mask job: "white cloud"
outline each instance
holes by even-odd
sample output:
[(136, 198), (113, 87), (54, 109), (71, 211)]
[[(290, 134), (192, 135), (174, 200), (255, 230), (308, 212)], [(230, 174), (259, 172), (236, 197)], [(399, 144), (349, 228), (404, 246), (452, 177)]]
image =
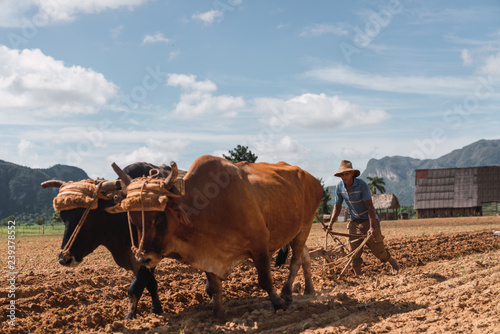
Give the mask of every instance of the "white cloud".
[(23, 139), (22, 138), (18, 145), (18, 155), (21, 156), (27, 156), (31, 153), (35, 146), (33, 143), (27, 140)]
[(343, 36), (348, 35), (348, 31), (338, 26), (336, 26), (329, 24), (315, 24), (311, 26), (304, 27), (300, 33), (299, 36), (303, 37), (307, 37), (311, 36), (314, 37), (323, 35), (328, 34), (333, 34), (339, 36)]
[(198, 91), (207, 92), (216, 91), (217, 89), (216, 85), (208, 79), (204, 81), (196, 81), (196, 75), (174, 74), (169, 74), (167, 82), (167, 85), (176, 87), (179, 86), (185, 90)]
[(155, 33), (157, 34), (151, 35), (147, 34), (143, 39), (142, 44), (153, 43), (167, 43), (171, 42), (171, 40), (163, 36), (164, 35), (160, 32)]
[(365, 111), (359, 106), (337, 96), (328, 96), (324, 94), (315, 94), (307, 93), (287, 100), (283, 100), (272, 98), (259, 98), (255, 99), (255, 107), (257, 111), (262, 112), (265, 116), (264, 122), (272, 128), (292, 127), (315, 128), (331, 128), (329, 129), (341, 128), (359, 125), (374, 124), (378, 123), (390, 118), (390, 115), (381, 109), (373, 109)]
[(0, 108), (6, 110), (30, 112), (45, 116), (50, 116), (82, 113), (87, 114), (96, 112), (117, 94), (117, 87), (112, 83), (106, 80), (102, 74), (80, 66), (67, 66), (62, 62), (44, 54), (38, 49), (25, 49), (21, 51), (0, 45), (0, 72)]
[(288, 136), (283, 136), (280, 140), (276, 141), (256, 142), (251, 145), (250, 150), (255, 153), (258, 152), (258, 158), (257, 162), (263, 162), (276, 163), (280, 161), (283, 161), (293, 165), (303, 166), (306, 164), (310, 150), (295, 140)]
[[(487, 75), (500, 76), (500, 53), (499, 51), (496, 55), (492, 55), (488, 57), (485, 61), (483, 66), (482, 66), (478, 69), (478, 73), (483, 75)], [(496, 79), (499, 80), (498, 76)]]
[(75, 20), (79, 14), (94, 14), (109, 10), (115, 10), (121, 8), (126, 8), (131, 10), (150, 0), (90, 0), (68, 1), (25, 0), (21, 1), (15, 0), (3, 0), (0, 5), (0, 26), (5, 27), (21, 27), (28, 22), (35, 26), (44, 26), (61, 22), (69, 22)]
[(42, 143), (41, 145), (35, 145), (32, 141), (25, 139), (21, 139), (17, 145), (17, 157), (14, 153), (8, 155), (10, 160), (18, 161), (22, 161), (22, 164), (35, 168), (41, 167), (42, 166), (44, 158), (42, 153), (41, 155), (41, 151), (44, 151), (44, 147), (46, 143)]
[(163, 164), (168, 164), (172, 161), (178, 161), (183, 150), (188, 146), (188, 141), (179, 139), (168, 141), (161, 141), (153, 139), (148, 139), (145, 146), (139, 147), (131, 152), (114, 154), (109, 156), (107, 159), (108, 163), (116, 162), (119, 166), (123, 167), (135, 162), (144, 161), (158, 165)]
[(211, 93), (217, 91), (217, 86), (209, 80), (201, 81), (197, 81), (195, 75), (175, 74), (169, 74), (167, 82), (167, 86), (181, 87), (182, 92), (179, 103), (175, 106), (174, 114), (186, 118), (192, 118), (203, 114), (216, 112), (232, 117), (236, 115), (237, 110), (245, 107), (246, 103), (242, 97), (235, 97), (227, 95), (215, 96)]
[(467, 66), (472, 65), (473, 59), (472, 61), (472, 56), (471, 52), (467, 49), (463, 49), (461, 53), (461, 58), (463, 62), (464, 65)]
[(214, 23), (215, 22), (219, 22), (222, 20), (223, 16), (223, 12), (215, 9), (202, 13), (198, 12), (192, 15), (192, 19), (201, 21), (206, 25), (210, 25)]
[(329, 82), (365, 89), (401, 93), (423, 94), (436, 95), (448, 95), (453, 96), (470, 93), (477, 84), (473, 79), (447, 76), (413, 76), (409, 75), (401, 76), (395, 76), (374, 74), (357, 71), (348, 66), (335, 65), (335, 66), (320, 68), (306, 72), (306, 75), (311, 77)]
[[(68, 126), (75, 121), (68, 120), (66, 125), (49, 122), (41, 126), (24, 127), (9, 131), (26, 140), (20, 147), (26, 147), (24, 156), (19, 155), (19, 139), (11, 143), (3, 132), (6, 145), (0, 147), (0, 153), (4, 152), (3, 159), (29, 166), (49, 167), (57, 163), (67, 164), (80, 167), (86, 171), (91, 178), (100, 177), (111, 179), (116, 177), (109, 165), (114, 161), (122, 167), (134, 162), (141, 161), (151, 162), (157, 164), (168, 163), (173, 160), (177, 162), (180, 168), (187, 169), (194, 159), (219, 147), (227, 147), (227, 143), (234, 143), (241, 139), (241, 135), (229, 134), (211, 129), (205, 133), (206, 127), (201, 126), (197, 130), (189, 131), (184, 127), (169, 123), (169, 131), (165, 131), (165, 123), (148, 121), (147, 126), (141, 129), (129, 128), (119, 128), (110, 122), (109, 128), (96, 128), (96, 122), (91, 120), (79, 120), (78, 125)], [(33, 143), (33, 148), (29, 143)]]

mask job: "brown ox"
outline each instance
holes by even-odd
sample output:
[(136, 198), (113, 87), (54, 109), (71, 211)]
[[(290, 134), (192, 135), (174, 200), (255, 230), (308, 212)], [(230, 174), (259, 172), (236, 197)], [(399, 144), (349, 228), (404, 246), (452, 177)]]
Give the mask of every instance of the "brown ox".
[[(155, 266), (164, 257), (176, 258), (207, 273), (207, 290), (214, 300), (214, 315), (221, 318), (225, 316), (222, 304), (222, 279), (226, 279), (233, 267), (250, 257), (256, 265), (259, 286), (268, 293), (275, 309), (284, 308), (292, 301), (292, 284), (301, 265), (304, 271), (305, 281), (305, 293), (314, 293), (309, 255), (305, 244), (311, 228), (315, 212), (321, 200), (323, 192), (319, 181), (310, 174), (299, 168), (283, 162), (275, 164), (242, 162), (235, 164), (225, 159), (208, 155), (197, 158), (184, 178), (185, 194), (175, 196), (166, 190), (168, 198), (163, 211), (154, 207), (154, 203), (147, 198), (148, 188), (140, 179), (134, 179), (127, 189), (127, 197), (122, 203), (122, 209), (128, 210), (131, 221), (137, 228), (141, 242), (135, 256), (146, 266)], [(293, 252), (288, 279), (279, 297), (273, 287), (270, 265), (270, 254), (289, 243)], [(140, 200), (129, 198), (131, 187), (141, 191)], [(165, 179), (166, 188), (170, 189), (173, 183)], [(175, 164), (172, 162), (174, 176)]]

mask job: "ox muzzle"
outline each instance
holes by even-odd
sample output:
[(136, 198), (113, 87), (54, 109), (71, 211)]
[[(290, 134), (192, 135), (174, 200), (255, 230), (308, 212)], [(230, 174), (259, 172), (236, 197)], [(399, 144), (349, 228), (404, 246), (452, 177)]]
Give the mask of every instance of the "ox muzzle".
[(74, 267), (78, 266), (81, 262), (76, 260), (75, 256), (67, 252), (61, 251), (57, 256), (59, 264), (68, 267)]
[(135, 256), (136, 260), (142, 264), (142, 265), (147, 267), (150, 268), (156, 267), (162, 259), (162, 256), (154, 252), (141, 252), (137, 250), (135, 252)]

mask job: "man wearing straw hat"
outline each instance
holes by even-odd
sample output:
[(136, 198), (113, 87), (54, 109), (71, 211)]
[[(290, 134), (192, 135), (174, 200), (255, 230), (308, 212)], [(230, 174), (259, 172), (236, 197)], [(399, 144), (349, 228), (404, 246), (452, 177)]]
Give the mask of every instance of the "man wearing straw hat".
[[(332, 212), (330, 221), (328, 226), (328, 230), (332, 229), (333, 224), (337, 219), (341, 211), (344, 200), (351, 213), (351, 219), (348, 225), (349, 234), (366, 235), (371, 236), (366, 243), (374, 255), (382, 262), (389, 262), (393, 274), (397, 274), (399, 270), (398, 262), (393, 258), (385, 247), (383, 241), (384, 237), (381, 232), (379, 219), (375, 212), (372, 201), (371, 193), (366, 182), (357, 178), (360, 174), (359, 170), (353, 169), (351, 161), (342, 160), (339, 169), (334, 175), (343, 179), (338, 184), (336, 190), (335, 204)], [(361, 251), (354, 255), (352, 261), (353, 272), (358, 276), (361, 275), (361, 266), (363, 262), (361, 257), (362, 249)], [(362, 238), (351, 237), (349, 237), (351, 251), (359, 247), (363, 242)]]

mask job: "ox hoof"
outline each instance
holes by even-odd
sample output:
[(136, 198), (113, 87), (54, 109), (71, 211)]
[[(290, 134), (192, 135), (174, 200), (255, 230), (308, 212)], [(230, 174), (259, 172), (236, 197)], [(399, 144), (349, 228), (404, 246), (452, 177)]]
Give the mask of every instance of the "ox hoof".
[(214, 310), (213, 313), (214, 318), (219, 322), (221, 323), (225, 323), (226, 321), (226, 315), (224, 311), (220, 311)]
[(275, 311), (280, 310), (278, 309), (286, 310), (288, 305), (291, 303), (291, 298), (288, 303), (287, 298), (280, 298), (277, 300), (271, 300)]
[(163, 308), (161, 306), (157, 307), (152, 306), (150, 312), (151, 314), (155, 314), (159, 315), (163, 314)]
[(304, 295), (313, 295), (315, 294), (315, 290), (314, 287), (306, 287), (304, 291)]
[(284, 301), (285, 305), (285, 306), (289, 306), (292, 302), (293, 300), (292, 293), (284, 293), (284, 291), (282, 291), (282, 293), (280, 295), (281, 299)]

